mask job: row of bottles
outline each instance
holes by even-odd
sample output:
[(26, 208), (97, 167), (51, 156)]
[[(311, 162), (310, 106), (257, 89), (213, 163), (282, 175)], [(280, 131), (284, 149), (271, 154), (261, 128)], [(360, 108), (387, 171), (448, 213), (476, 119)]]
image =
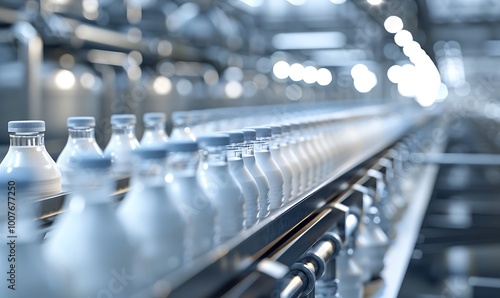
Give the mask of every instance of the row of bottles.
[[(23, 181), (15, 174), (24, 170), (22, 177), (32, 181), (31, 192), (19, 192), (19, 200), (32, 201), (61, 191), (58, 167), (61, 171), (64, 190), (70, 190), (65, 206), (65, 212), (58, 216), (50, 233), (38, 252), (43, 251), (44, 258), (61, 282), (61, 295), (67, 297), (89, 297), (109, 289), (109, 281), (117, 274), (134, 277), (115, 297), (125, 297), (135, 288), (148, 283), (183, 266), (189, 266), (192, 260), (234, 237), (285, 206), (328, 177), (349, 158), (368, 149), (395, 123), (404, 126), (404, 113), (386, 115), (385, 119), (370, 117), (357, 118), (338, 123), (330, 109), (311, 117), (297, 118), (293, 121), (254, 126), (244, 126), (236, 130), (215, 132), (198, 136), (195, 140), (169, 140), (164, 131), (164, 118), (156, 114), (144, 118), (148, 127), (141, 142), (137, 141), (134, 130), (135, 115), (113, 115), (111, 119), (113, 134), (103, 153), (96, 144), (93, 135), (94, 119), (90, 117), (68, 118), (69, 140), (55, 165), (43, 146), (44, 121), (24, 121), (10, 122), (11, 147), (0, 167), (1, 181)], [(116, 209), (111, 195), (114, 189), (114, 178), (131, 175), (129, 190)], [(40, 172), (41, 168), (51, 171), (52, 175)], [(45, 156), (43, 161), (36, 157), (26, 161), (31, 156)], [(27, 162), (29, 169), (23, 169), (23, 162)], [(31, 227), (31, 234), (36, 234), (36, 227)], [(34, 236), (30, 243), (38, 245)], [(2, 225), (7, 217), (2, 214)]]

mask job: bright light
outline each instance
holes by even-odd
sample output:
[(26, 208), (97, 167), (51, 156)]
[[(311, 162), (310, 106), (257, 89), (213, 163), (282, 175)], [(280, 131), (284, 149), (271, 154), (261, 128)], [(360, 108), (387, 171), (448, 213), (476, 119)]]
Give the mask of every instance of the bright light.
[(301, 64), (297, 63), (295, 63), (290, 66), (290, 79), (297, 82), (302, 80), (304, 75), (304, 68)]
[(71, 71), (63, 69), (58, 71), (55, 76), (55, 83), (57, 87), (63, 90), (68, 90), (74, 87), (76, 80), (74, 75)]
[(407, 43), (406, 43), (403, 48), (403, 52), (406, 56), (410, 58), (419, 56), (420, 53), (421, 55), (423, 51), (419, 43), (415, 41), (411, 41)]
[(317, 83), (322, 86), (326, 86), (330, 84), (332, 82), (333, 78), (331, 73), (328, 69), (324, 68), (320, 68), (317, 72)]
[(413, 36), (412, 35), (409, 31), (405, 30), (400, 30), (402, 31), (397, 32), (394, 37), (394, 40), (397, 45), (401, 47), (404, 47), (405, 45), (413, 40)]
[(227, 97), (233, 99), (240, 98), (243, 93), (243, 88), (241, 84), (237, 81), (229, 81), (225, 86), (224, 90)]
[(380, 0), (367, 0), (368, 3), (372, 5), (379, 5), (384, 1)]
[(373, 89), (377, 84), (377, 79), (375, 74), (368, 70), (366, 73), (354, 80), (354, 86), (358, 92), (363, 93), (367, 93)]
[(345, 0), (330, 0), (331, 3), (339, 5), (344, 3), (347, 1)]
[(318, 72), (316, 68), (312, 66), (306, 66), (304, 70), (304, 77), (303, 79), (305, 83), (310, 84), (314, 84), (317, 80), (317, 72)]
[(437, 102), (441, 102), (445, 100), (449, 94), (449, 92), (447, 87), (443, 82), (442, 84), (441, 82), (440, 87), (436, 100)]
[(296, 6), (300, 6), (303, 5), (308, 1), (306, 0), (286, 0), (291, 4)]
[(96, 79), (95, 81), (95, 77), (93, 74), (86, 72), (82, 74), (82, 75), (80, 78), (80, 84), (85, 88), (90, 89), (94, 86)]
[(387, 18), (384, 23), (384, 27), (388, 33), (396, 33), (402, 30), (403, 28), (403, 23), (401, 19), (397, 16), (391, 16)]
[(273, 67), (273, 74), (279, 79), (285, 79), (289, 76), (290, 72), (290, 66), (287, 62), (283, 61), (278, 61)]
[(172, 84), (170, 80), (166, 77), (162, 76), (159, 76), (155, 78), (153, 82), (153, 89), (156, 93), (160, 95), (164, 95), (168, 94), (171, 90), (172, 88)]
[(131, 65), (127, 70), (127, 74), (130, 80), (137, 80), (141, 77), (142, 73), (141, 69), (140, 67), (136, 65)]
[(366, 65), (362, 64), (357, 64), (353, 66), (351, 70), (351, 75), (355, 80), (359, 77), (361, 77), (368, 72), (369, 72), (369, 70)]
[(410, 64), (406, 64), (401, 67), (400, 72), (400, 78), (398, 82), (398, 91), (402, 96), (411, 97), (415, 96), (416, 92), (416, 86), (418, 82), (417, 83), (416, 76), (416, 69), (414, 65)]
[(393, 65), (388, 69), (387, 74), (388, 79), (393, 83), (398, 83), (400, 79), (401, 75), (401, 68), (403, 68), (399, 65)]

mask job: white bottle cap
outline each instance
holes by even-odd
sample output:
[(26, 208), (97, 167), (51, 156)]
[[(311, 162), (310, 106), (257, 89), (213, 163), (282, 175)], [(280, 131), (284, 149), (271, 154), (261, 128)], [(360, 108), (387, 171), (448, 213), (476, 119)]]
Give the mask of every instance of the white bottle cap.
[(143, 116), (143, 121), (146, 123), (162, 123), (166, 122), (166, 115), (165, 113), (157, 112), (153, 112), (149, 113), (145, 113)]
[(67, 122), (67, 126), (70, 127), (95, 127), (96, 123), (96, 122), (94, 117), (68, 117)]
[(189, 140), (169, 140), (166, 144), (166, 148), (167, 152), (194, 152), (198, 151), (198, 145), (195, 141)]
[(242, 131), (244, 134), (244, 140), (247, 141), (255, 141), (256, 139), (256, 133), (254, 129), (243, 129)]
[(209, 134), (201, 136), (196, 139), (196, 141), (198, 144), (199, 148), (203, 148), (211, 146), (224, 146), (229, 145), (230, 139), (229, 140), (229, 135), (220, 133), (218, 134)]
[(256, 136), (260, 138), (265, 137), (263, 138), (271, 137), (272, 133), (271, 128), (269, 127), (264, 126), (260, 127), (247, 127), (256, 131)]
[(137, 156), (142, 159), (161, 159), (166, 157), (167, 153), (166, 148), (164, 147), (140, 147), (138, 148), (131, 153), (136, 156)]
[(132, 114), (115, 114), (111, 116), (111, 124), (114, 125), (132, 125), (136, 124), (136, 116)]
[(40, 120), (27, 120), (25, 121), (9, 121), (8, 124), (8, 132), (21, 132), (19, 133), (28, 132), (44, 132), (45, 130), (45, 122)]
[(76, 166), (77, 168), (82, 169), (106, 169), (111, 167), (112, 161), (110, 157), (98, 157), (87, 155), (85, 156), (80, 156), (76, 157), (74, 156), (70, 157), (70, 163)]
[(229, 135), (230, 140), (230, 144), (236, 144), (243, 143), (245, 140), (245, 136), (243, 132), (241, 131), (230, 131), (226, 132), (223, 132), (228, 135)]

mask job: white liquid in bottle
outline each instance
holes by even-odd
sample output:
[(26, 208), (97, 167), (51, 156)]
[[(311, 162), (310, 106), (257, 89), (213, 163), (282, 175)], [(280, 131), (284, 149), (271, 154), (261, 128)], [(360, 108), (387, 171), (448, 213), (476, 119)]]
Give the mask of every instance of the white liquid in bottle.
[(229, 136), (231, 145), (227, 146), (228, 158), (228, 166), (231, 174), (240, 188), (245, 199), (245, 228), (248, 228), (254, 225), (257, 221), (258, 210), (259, 206), (258, 203), (260, 199), (259, 189), (255, 180), (245, 166), (242, 157), (242, 148), (237, 144), (242, 144), (244, 141), (244, 132), (226, 132)]
[(118, 275), (123, 278), (122, 291), (112, 294), (116, 297), (124, 298), (129, 296), (133, 290), (134, 274), (131, 269), (133, 254), (125, 232), (116, 215), (111, 197), (114, 186), (109, 174), (111, 163), (110, 158), (83, 158), (75, 161), (78, 169), (74, 176), (79, 178), (80, 183), (75, 185), (74, 192), (69, 195), (70, 202), (68, 210), (60, 214), (56, 220), (52, 231), (44, 246), (44, 253), (48, 262), (54, 269), (68, 291), (67, 297), (98, 297), (103, 289), (108, 289), (111, 280)]
[(146, 147), (163, 145), (168, 141), (168, 137), (165, 130), (166, 120), (166, 113), (145, 113), (143, 116), (143, 120), (145, 128), (144, 133), (140, 142), (141, 146), (145, 146)]
[(302, 147), (303, 145), (299, 137), (299, 131), (300, 129), (299, 124), (293, 123), (291, 124), (290, 143), (291, 149), (294, 154), (299, 160), (302, 166), (303, 172), (301, 173), (300, 190), (301, 193), (305, 192), (312, 184), (313, 174), (311, 161), (309, 159), (307, 154)]
[(269, 198), (270, 203), (269, 208), (271, 212), (280, 208), (284, 203), (284, 195), (283, 191), (284, 179), (281, 171), (271, 156), (269, 149), (269, 140), (271, 136), (271, 128), (267, 127), (256, 127), (252, 128), (256, 131), (257, 139), (254, 145), (256, 162), (265, 174), (269, 182), (270, 187)]
[[(35, 195), (38, 191), (31, 180), (10, 180), (4, 184), (6, 195), (1, 197), (0, 218), (0, 238), (3, 239), (0, 252), (5, 257), (0, 257), (0, 268), (4, 269), (5, 278), (0, 279), (0, 297), (22, 298), (27, 297), (67, 297), (62, 293), (60, 280), (56, 277), (43, 256), (38, 238), (38, 228), (35, 219), (39, 214), (38, 205), (34, 202), (41, 196)], [(15, 214), (15, 225), (12, 224), (12, 214)]]
[(62, 175), (62, 187), (63, 191), (67, 191), (71, 190), (71, 176), (74, 170), (74, 165), (70, 163), (71, 158), (87, 156), (94, 157), (103, 157), (103, 153), (96, 141), (94, 136), (95, 118), (93, 117), (70, 117), (67, 119), (68, 133), (68, 139), (66, 144), (58, 158), (56, 163)]
[(111, 116), (112, 134), (110, 141), (104, 151), (104, 155), (112, 159), (112, 173), (115, 178), (121, 178), (126, 176), (130, 176), (132, 168), (131, 160), (132, 155), (132, 151), (139, 147), (140, 145), (135, 135), (135, 127), (136, 119), (135, 115), (129, 114), (119, 114)]
[[(47, 152), (44, 145), (44, 141), (45, 121), (11, 121), (7, 124), (10, 135), (10, 147), (4, 159), (0, 164), (0, 184), (7, 185), (8, 181), (29, 181), (32, 187), (24, 189), (17, 189), (25, 196), (31, 197), (36, 196), (43, 197), (57, 194), (61, 192), (61, 175), (54, 161)], [(29, 192), (36, 191), (33, 193)]]
[(184, 214), (188, 224), (186, 232), (186, 256), (189, 261), (209, 251), (214, 247), (215, 229), (215, 218), (216, 212), (211, 200), (207, 197), (199, 186), (196, 179), (196, 173), (199, 161), (198, 146), (196, 142), (189, 140), (170, 140), (166, 146), (168, 152), (167, 161), (167, 171), (165, 176), (167, 196), (175, 201)]
[(152, 282), (166, 274), (170, 273), (183, 264), (185, 247), (184, 242), (187, 223), (174, 199), (166, 195), (165, 184), (165, 167), (166, 149), (149, 147), (136, 149), (133, 154), (134, 162), (134, 168), (129, 190), (117, 210), (117, 214), (137, 252), (136, 257), (135, 271), (139, 277), (147, 277), (143, 282)]
[(201, 161), (198, 170), (197, 176), (199, 185), (207, 196), (211, 199), (215, 206), (217, 211), (216, 216), (216, 244), (223, 243), (236, 235), (243, 229), (244, 213), (244, 198), (241, 191), (229, 172), (227, 161), (227, 154), (225, 148), (229, 143), (229, 136), (225, 134), (212, 134), (198, 137), (197, 141), (198, 145), (201, 150)]
[(259, 191), (258, 211), (257, 218), (262, 219), (269, 215), (269, 195), (270, 187), (267, 178), (262, 170), (257, 163), (255, 158), (254, 149), (254, 143), (256, 139), (256, 134), (255, 130), (251, 129), (245, 129), (241, 131), (244, 133), (245, 141), (242, 147), (242, 153), (244, 164), (247, 169), (252, 176), (255, 180), (257, 184)]
[(296, 155), (292, 152), (291, 146), (288, 139), (290, 131), (290, 125), (286, 124), (281, 125), (282, 131), (282, 135), (280, 139), (280, 145), (281, 151), (284, 157), (289, 163), (292, 173), (293, 173), (292, 178), (292, 193), (294, 194), (291, 199), (298, 197), (301, 193), (300, 185), (302, 177), (302, 174), (304, 171), (302, 166)]
[(284, 157), (284, 153), (280, 143), (281, 133), (281, 126), (271, 125), (272, 135), (270, 142), (270, 152), (272, 157), (276, 164), (280, 169), (283, 176), (283, 192), (284, 196), (283, 200), (284, 204), (290, 201), (296, 194), (293, 190), (292, 184), (293, 182), (293, 174), (289, 163)]

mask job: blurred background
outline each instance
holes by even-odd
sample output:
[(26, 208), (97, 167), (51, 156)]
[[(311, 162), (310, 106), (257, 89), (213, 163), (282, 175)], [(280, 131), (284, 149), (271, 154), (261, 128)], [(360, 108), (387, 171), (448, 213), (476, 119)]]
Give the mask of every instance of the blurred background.
[[(46, 147), (55, 159), (67, 139), (66, 118), (70, 116), (95, 116), (97, 120), (96, 139), (103, 148), (111, 135), (109, 116), (116, 113), (134, 113), (141, 119), (144, 112), (167, 112), (210, 108), (333, 101), (340, 103), (371, 103), (409, 101), (428, 109), (442, 104), (452, 120), (450, 152), (482, 152), (497, 153), (500, 142), (496, 121), (500, 116), (498, 97), (500, 90), (500, 1), (489, 0), (217, 0), (0, 0), (0, 152), (2, 156), (8, 148), (7, 121), (38, 118), (47, 122)], [(488, 194), (493, 199), (498, 195), (498, 168), (491, 168), (484, 178), (468, 168), (441, 170), (447, 178), (439, 179), (433, 196), (444, 196), (430, 221), (424, 221), (436, 239), (457, 231), (456, 237), (441, 245), (417, 247), (400, 297), (441, 297), (449, 292), (456, 298), (468, 291), (445, 291), (456, 288), (456, 279), (480, 273), (498, 286), (499, 269), (491, 260), (498, 260), (498, 249), (494, 234), (499, 231), (492, 200), (484, 203), (490, 217), (481, 219), (479, 227), (474, 226), (472, 204), (479, 195), (462, 195), (458, 205), (445, 200), (454, 196), (447, 187), (463, 188), (485, 180), (492, 182)], [(455, 210), (464, 217), (448, 219), (448, 210)], [(464, 246), (463, 240), (472, 238), (474, 247)], [(446, 220), (459, 222), (458, 227), (446, 225)], [(142, 122), (138, 121), (138, 136), (142, 135)], [(173, 129), (170, 116), (166, 130)]]

